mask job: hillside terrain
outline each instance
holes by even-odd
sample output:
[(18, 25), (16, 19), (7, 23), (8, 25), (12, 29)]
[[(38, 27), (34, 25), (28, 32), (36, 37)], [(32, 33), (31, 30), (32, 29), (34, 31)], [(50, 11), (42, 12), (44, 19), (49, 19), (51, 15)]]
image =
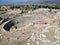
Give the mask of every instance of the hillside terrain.
[(25, 5), (30, 4), (28, 5), (33, 4), (46, 4), (44, 5), (49, 4), (56, 5), (60, 5), (60, 0), (16, 0), (18, 1), (14, 0), (10, 1), (11, 0), (0, 0), (0, 5)]
[(0, 14), (0, 45), (60, 45), (60, 9), (53, 9), (43, 8), (39, 8), (37, 9), (36, 9), (32, 11), (28, 11), (28, 13), (22, 13), (22, 15), (19, 11), (21, 10), (17, 11), (19, 12), (19, 14), (15, 13), (17, 14), (11, 14), (10, 12), (5, 14)]

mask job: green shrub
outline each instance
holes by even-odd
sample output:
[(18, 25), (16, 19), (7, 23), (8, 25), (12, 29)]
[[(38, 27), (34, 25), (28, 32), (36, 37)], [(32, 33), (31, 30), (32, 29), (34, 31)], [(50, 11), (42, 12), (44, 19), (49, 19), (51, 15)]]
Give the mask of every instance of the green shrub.
[(5, 11), (0, 11), (0, 14), (5, 14), (7, 12)]

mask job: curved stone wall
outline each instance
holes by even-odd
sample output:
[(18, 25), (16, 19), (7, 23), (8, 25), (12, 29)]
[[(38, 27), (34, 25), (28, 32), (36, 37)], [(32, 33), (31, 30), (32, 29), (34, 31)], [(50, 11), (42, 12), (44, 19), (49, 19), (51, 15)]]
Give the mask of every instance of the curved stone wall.
[(33, 22), (37, 21), (41, 19), (44, 19), (38, 16), (32, 16), (22, 17), (24, 16), (20, 17), (19, 16), (15, 18), (9, 22), (5, 24), (3, 28), (8, 31), (9, 31), (9, 30), (12, 26), (21, 22), (32, 21)]

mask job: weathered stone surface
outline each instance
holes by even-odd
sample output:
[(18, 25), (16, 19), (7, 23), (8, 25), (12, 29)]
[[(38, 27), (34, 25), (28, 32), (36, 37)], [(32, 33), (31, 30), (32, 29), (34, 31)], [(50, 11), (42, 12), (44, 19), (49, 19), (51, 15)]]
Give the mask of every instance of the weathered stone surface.
[[(60, 34), (59, 36), (60, 32), (60, 19), (59, 12), (60, 12), (57, 8), (55, 11), (57, 11), (57, 13), (54, 12), (54, 9), (52, 9), (52, 12), (49, 12), (50, 9), (44, 9), (40, 8), (42, 9), (38, 9), (32, 12), (25, 14), (22, 15), (24, 16), (16, 16), (11, 20), (7, 21), (1, 25), (0, 26), (0, 32), (1, 30), (0, 34), (0, 38), (3, 40), (1, 42), (7, 41), (4, 43), (10, 44), (10, 45), (14, 43), (14, 42), (18, 43), (17, 42), (22, 45), (25, 45), (23, 44), (27, 45), (31, 44), (29, 45), (60, 45)], [(8, 15), (8, 17), (9, 17), (9, 16)], [(6, 32), (6, 30), (7, 30), (7, 31)]]

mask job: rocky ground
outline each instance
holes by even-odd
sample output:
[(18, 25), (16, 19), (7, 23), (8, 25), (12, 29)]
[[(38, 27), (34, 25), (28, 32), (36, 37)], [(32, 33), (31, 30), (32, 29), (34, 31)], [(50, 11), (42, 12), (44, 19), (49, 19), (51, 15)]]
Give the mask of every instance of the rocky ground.
[[(60, 32), (60, 9), (51, 9), (39, 8), (41, 9), (37, 9), (31, 12), (25, 13), (27, 14), (17, 15), (19, 16), (15, 15), (7, 15), (9, 16), (3, 15), (5, 16), (0, 15), (1, 20), (0, 21), (0, 45), (60, 45), (60, 34), (59, 36)], [(7, 19), (9, 20), (6, 20)], [(12, 26), (9, 26), (10, 25)]]

